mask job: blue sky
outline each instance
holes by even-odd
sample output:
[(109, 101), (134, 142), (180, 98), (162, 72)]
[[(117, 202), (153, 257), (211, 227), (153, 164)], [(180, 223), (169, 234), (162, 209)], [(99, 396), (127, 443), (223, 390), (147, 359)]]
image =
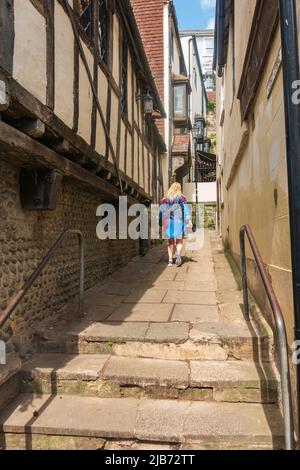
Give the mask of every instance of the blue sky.
[(205, 29), (209, 28), (213, 29), (214, 25), (215, 15), (215, 8), (216, 0), (174, 0), (175, 5), (177, 13), (179, 24), (180, 29)]

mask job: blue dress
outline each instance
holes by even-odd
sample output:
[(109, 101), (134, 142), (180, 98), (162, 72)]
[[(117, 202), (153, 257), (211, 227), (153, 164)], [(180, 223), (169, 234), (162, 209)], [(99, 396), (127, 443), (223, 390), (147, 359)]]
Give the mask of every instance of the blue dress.
[(166, 199), (163, 200), (160, 210), (160, 214), (162, 221), (162, 235), (163, 239), (175, 239), (180, 240), (185, 236), (186, 230), (187, 220), (191, 218), (190, 210), (186, 198), (182, 196), (173, 201)]

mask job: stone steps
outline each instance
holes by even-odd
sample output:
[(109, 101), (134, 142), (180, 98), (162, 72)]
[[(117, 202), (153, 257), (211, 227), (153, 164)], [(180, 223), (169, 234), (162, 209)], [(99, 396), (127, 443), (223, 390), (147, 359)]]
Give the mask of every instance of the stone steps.
[(137, 399), (133, 398), (109, 399), (90, 397), (39, 395), (21, 394), (0, 416), (0, 423), (3, 434), (0, 441), (3, 449), (20, 448), (54, 448), (62, 444), (64, 449), (75, 448), (102, 448), (110, 443), (110, 449), (117, 448), (121, 442), (128, 441), (146, 445), (153, 450), (153, 442), (162, 445), (179, 445), (183, 448), (233, 448), (250, 449), (260, 446), (267, 448), (279, 448), (283, 446), (282, 431), (282, 420), (277, 408), (273, 405), (215, 403), (166, 400)]
[(45, 353), (50, 352), (90, 354), (106, 354), (120, 356), (151, 358), (173, 360), (210, 360), (214, 361), (241, 360), (260, 362), (273, 361), (273, 338), (262, 332), (255, 330), (255, 325), (244, 321), (220, 322), (200, 322), (196, 323), (180, 322), (128, 322), (123, 323), (117, 322), (107, 322), (81, 323), (76, 326), (67, 328), (58, 335), (54, 333), (43, 339), (39, 342), (39, 351)]
[(265, 403), (277, 403), (278, 380), (275, 372), (269, 363), (259, 364), (235, 361), (218, 362), (182, 361), (163, 360), (100, 355), (75, 355), (53, 354), (41, 354), (24, 364), (22, 371), (21, 391), (32, 393), (71, 394), (75, 395), (106, 397), (143, 397), (161, 399), (173, 399), (203, 401)]
[(18, 375), (22, 367), (21, 360), (17, 357), (11, 354), (8, 354), (6, 360), (6, 365), (0, 365), (0, 410), (4, 408), (19, 392), (19, 377)]

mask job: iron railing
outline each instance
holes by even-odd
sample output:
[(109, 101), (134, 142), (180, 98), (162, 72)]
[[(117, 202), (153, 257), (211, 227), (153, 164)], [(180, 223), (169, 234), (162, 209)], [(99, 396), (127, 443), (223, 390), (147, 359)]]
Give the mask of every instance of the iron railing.
[(287, 336), (285, 323), (281, 308), (273, 288), (271, 278), (263, 261), (251, 229), (249, 225), (244, 225), (240, 231), (241, 273), (242, 271), (243, 294), (245, 315), (248, 322), (250, 319), (249, 300), (248, 291), (247, 266), (245, 243), (245, 236), (247, 236), (252, 252), (264, 286), (272, 310), (275, 326), (276, 338), (276, 342), (278, 349), (279, 365), (279, 369), (281, 381), (281, 387), (283, 414), (285, 433), (285, 442), (287, 450), (293, 450), (295, 445), (294, 440), (294, 429), (292, 405), (291, 394), (291, 382), (289, 362)]
[(69, 235), (77, 235), (79, 240), (79, 248), (80, 278), (79, 285), (80, 283), (79, 298), (79, 316), (83, 318), (84, 312), (84, 240), (82, 232), (78, 230), (66, 230), (53, 245), (42, 261), (31, 275), (26, 281), (20, 290), (9, 300), (6, 308), (0, 314), (0, 329), (10, 317), (18, 305), (32, 286), (37, 278), (44, 269), (63, 242)]

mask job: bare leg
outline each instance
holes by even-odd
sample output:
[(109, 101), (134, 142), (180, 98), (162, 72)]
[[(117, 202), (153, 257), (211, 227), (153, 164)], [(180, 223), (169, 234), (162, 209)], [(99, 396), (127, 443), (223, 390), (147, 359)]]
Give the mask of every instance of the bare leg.
[(182, 265), (182, 261), (181, 254), (183, 246), (183, 240), (176, 240), (176, 264), (177, 266), (181, 266)]
[(178, 254), (181, 254), (183, 247), (183, 240), (176, 240), (176, 249)]
[(172, 261), (173, 261), (174, 250), (175, 244), (173, 240), (169, 240), (168, 250), (169, 262)]

